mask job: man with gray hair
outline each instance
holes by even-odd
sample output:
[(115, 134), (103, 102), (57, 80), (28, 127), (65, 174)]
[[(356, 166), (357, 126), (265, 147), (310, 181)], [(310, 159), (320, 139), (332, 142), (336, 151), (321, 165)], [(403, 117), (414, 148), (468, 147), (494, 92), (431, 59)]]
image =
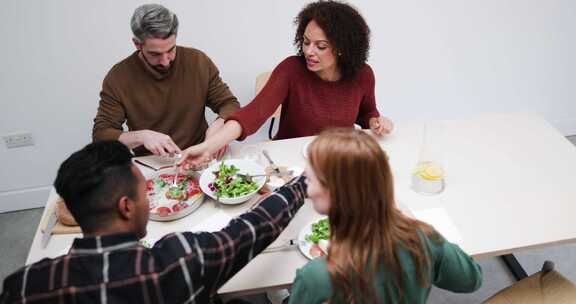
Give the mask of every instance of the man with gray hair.
[[(196, 49), (177, 46), (176, 41), (179, 23), (176, 15), (163, 6), (156, 4), (147, 4), (136, 8), (131, 20), (131, 27), (134, 35), (133, 42), (137, 51), (112, 67), (103, 82), (98, 110), (94, 123), (92, 135), (94, 141), (101, 140), (118, 140), (130, 148), (138, 155), (153, 154), (162, 156), (178, 153), (183, 149), (201, 142), (222, 126), (225, 119), (240, 107), (238, 101), (220, 77), (218, 69), (208, 56)], [(204, 115), (206, 106), (219, 115), (209, 128)], [(123, 131), (124, 122), (127, 126), (129, 131)]]

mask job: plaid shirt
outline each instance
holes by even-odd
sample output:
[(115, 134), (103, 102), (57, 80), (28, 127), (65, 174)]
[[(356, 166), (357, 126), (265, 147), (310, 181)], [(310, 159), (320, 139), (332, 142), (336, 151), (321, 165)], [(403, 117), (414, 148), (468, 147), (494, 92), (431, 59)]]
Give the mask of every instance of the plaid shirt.
[(303, 177), (299, 177), (262, 200), (256, 207), (234, 219), (223, 230), (213, 233), (203, 232), (195, 233), (189, 232), (173, 233), (165, 236), (150, 249), (141, 246), (135, 235), (119, 234), (75, 239), (69, 254), (53, 259), (44, 259), (34, 264), (25, 266), (4, 280), (3, 292), (0, 296), (0, 303), (209, 303), (222, 285), (265, 248), (280, 234), (303, 203), (306, 191)]

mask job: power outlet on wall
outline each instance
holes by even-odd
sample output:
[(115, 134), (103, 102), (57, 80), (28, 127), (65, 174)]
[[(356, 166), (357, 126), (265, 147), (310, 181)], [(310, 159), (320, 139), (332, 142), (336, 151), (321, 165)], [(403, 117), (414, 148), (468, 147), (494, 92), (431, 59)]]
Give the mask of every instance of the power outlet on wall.
[(8, 149), (34, 145), (34, 142), (33, 138), (32, 133), (27, 132), (25, 133), (18, 133), (6, 135), (2, 136), (6, 146)]

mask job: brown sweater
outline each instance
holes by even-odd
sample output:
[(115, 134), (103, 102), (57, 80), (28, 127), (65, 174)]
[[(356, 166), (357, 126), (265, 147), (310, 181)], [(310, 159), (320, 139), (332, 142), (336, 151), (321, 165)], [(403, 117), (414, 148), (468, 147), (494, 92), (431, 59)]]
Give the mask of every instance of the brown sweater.
[[(172, 68), (167, 74), (161, 75), (151, 70), (136, 52), (114, 66), (108, 73), (103, 82), (99, 107), (94, 123), (92, 136), (94, 140), (118, 139), (123, 130), (122, 126), (125, 121), (130, 131), (150, 129), (170, 136), (181, 149), (203, 142), (208, 125), (204, 115), (206, 105), (225, 119), (239, 108), (239, 103), (228, 87), (220, 78), (218, 69), (210, 59), (199, 50), (178, 46)], [(137, 155), (150, 154), (142, 145), (134, 150)]]

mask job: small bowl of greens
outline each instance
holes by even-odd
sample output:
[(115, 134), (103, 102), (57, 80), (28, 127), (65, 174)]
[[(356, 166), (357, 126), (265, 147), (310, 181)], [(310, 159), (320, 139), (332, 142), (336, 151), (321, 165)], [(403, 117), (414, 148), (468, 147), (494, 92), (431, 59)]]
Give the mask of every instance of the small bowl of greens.
[(203, 192), (215, 200), (224, 204), (238, 204), (246, 201), (253, 197), (262, 187), (266, 181), (264, 167), (253, 161), (241, 159), (231, 159), (217, 162), (212, 165), (203, 172), (200, 178), (200, 187)]

